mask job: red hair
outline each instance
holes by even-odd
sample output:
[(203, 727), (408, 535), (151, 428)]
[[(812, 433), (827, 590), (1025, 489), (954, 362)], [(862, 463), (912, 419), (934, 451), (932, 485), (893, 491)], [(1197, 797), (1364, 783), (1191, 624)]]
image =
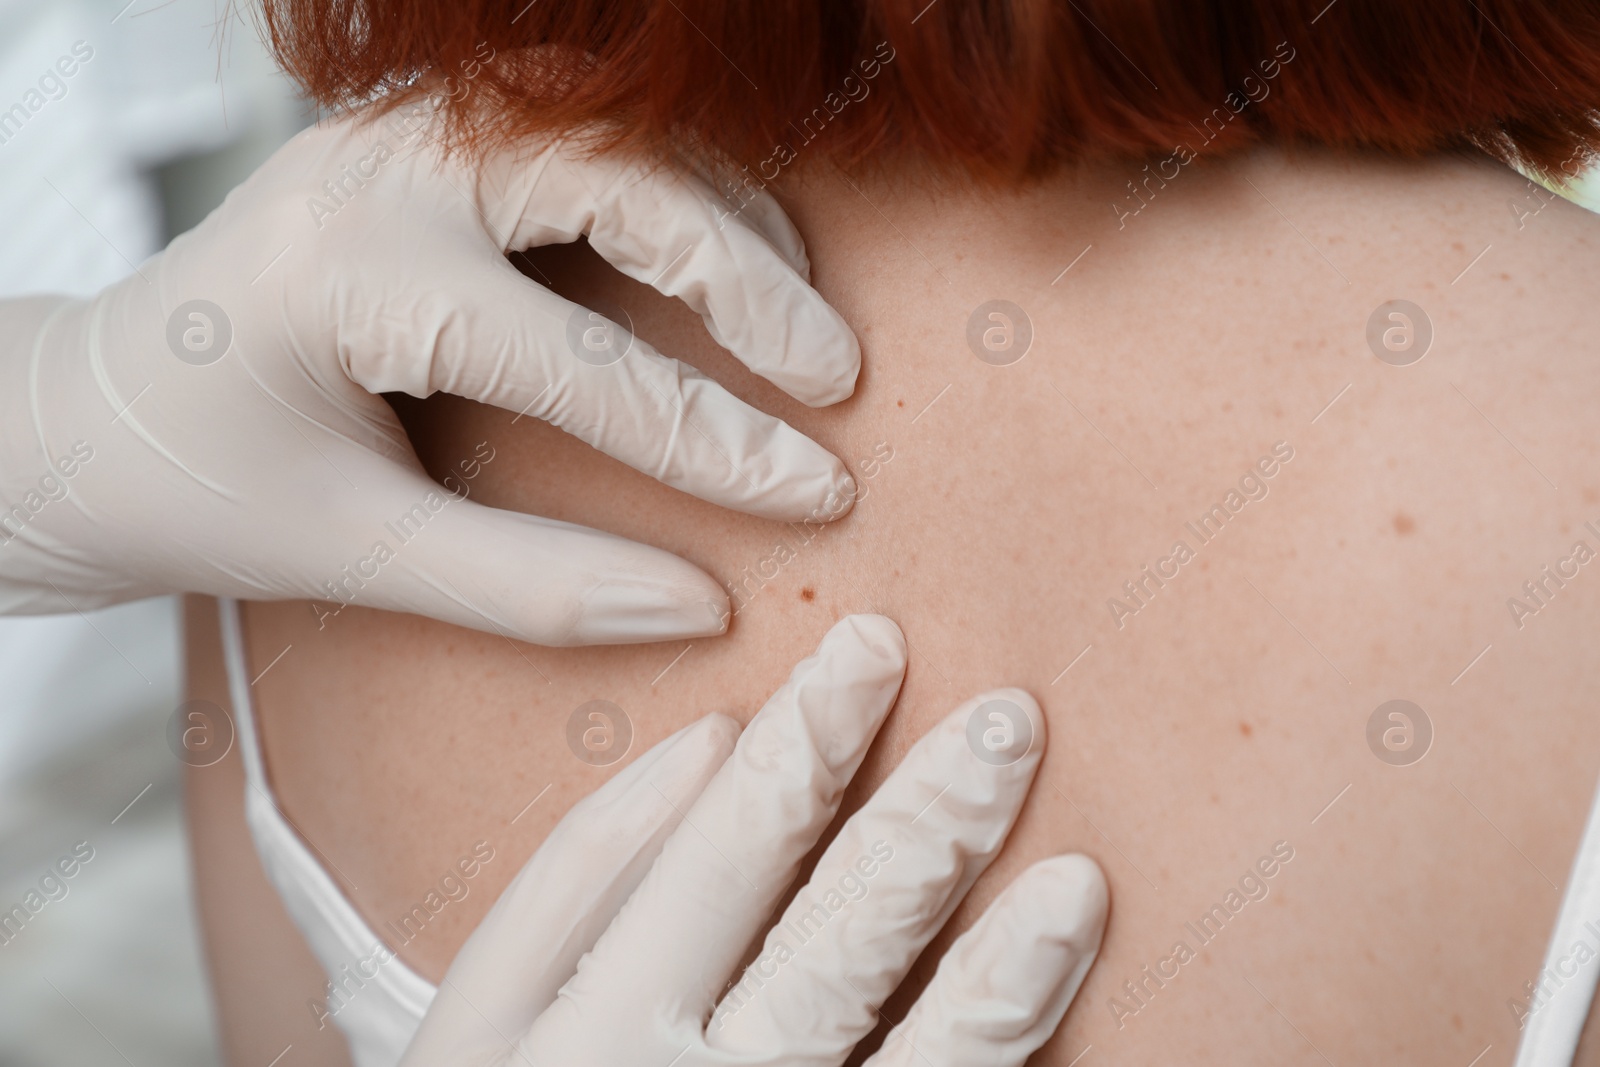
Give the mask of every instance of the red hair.
[(1600, 5), (1579, 0), (522, 0), (264, 0), (264, 23), (281, 64), (323, 105), (351, 108), (377, 96), (388, 107), (431, 94), (447, 99), (456, 142), (481, 149), (520, 135), (599, 129), (599, 147), (665, 155), (698, 150), (756, 169), (788, 153), (852, 163), (901, 152), (982, 178), (1012, 180), (1077, 159), (1224, 152), (1254, 141), (1310, 142), (1412, 155), (1471, 146), (1558, 178), (1574, 175), (1600, 147)]

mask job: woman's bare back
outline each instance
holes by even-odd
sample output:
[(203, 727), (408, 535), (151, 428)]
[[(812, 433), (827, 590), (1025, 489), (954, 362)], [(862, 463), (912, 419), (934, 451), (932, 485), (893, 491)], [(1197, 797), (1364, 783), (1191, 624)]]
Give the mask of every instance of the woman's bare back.
[[(536, 252), (530, 271), (582, 303), (623, 306), (639, 334), (824, 442), (852, 466), (864, 498), (835, 526), (785, 526), (724, 512), (663, 487), (534, 420), (444, 397), (401, 407), (424, 461), (483, 502), (595, 525), (681, 553), (728, 583), (737, 612), (728, 637), (691, 643), (557, 651), (338, 603), (250, 605), (246, 622), (266, 747), (279, 799), (377, 931), (395, 930), (461, 857), (487, 841), (495, 858), (395, 947), (435, 981), (478, 918), (567, 807), (624, 765), (568, 739), (579, 706), (607, 700), (631, 723), (630, 757), (707, 711), (746, 718), (835, 618), (875, 610), (899, 621), (913, 649), (906, 689), (857, 787), (871, 787), (932, 722), (979, 688), (1014, 683), (1038, 695), (1052, 726), (1043, 771), (1007, 851), (972, 896), (979, 907), (1028, 861), (1075, 849), (1098, 857), (1112, 884), (1113, 912), (1100, 960), (1042, 1063), (1095, 1062), (1468, 1064), (1508, 1063), (1600, 766), (1600, 656), (1600, 492), (1597, 220), (1486, 160), (1413, 162), (1268, 152), (1159, 179), (1134, 166), (1096, 168), (1011, 194), (814, 172), (777, 190), (808, 241), (816, 284), (858, 330), (866, 363), (857, 397), (838, 408), (810, 411), (745, 372), (711, 343), (693, 314), (612, 273), (582, 249)], [(215, 960), (229, 929), (261, 921), (208, 886), (225, 875), (206, 847), (196, 855)], [(280, 980), (250, 1010), (308, 1019), (305, 986)], [(203, 840), (225, 834), (230, 814), (220, 802), (193, 811)], [(225, 1007), (236, 965), (218, 968)]]

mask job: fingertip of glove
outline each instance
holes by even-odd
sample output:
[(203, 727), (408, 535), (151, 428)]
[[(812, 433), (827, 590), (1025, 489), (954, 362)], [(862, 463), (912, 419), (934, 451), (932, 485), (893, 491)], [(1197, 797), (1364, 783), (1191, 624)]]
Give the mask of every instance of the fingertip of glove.
[(706, 601), (706, 605), (712, 616), (714, 629), (706, 636), (718, 636), (726, 633), (729, 627), (732, 613), (729, 598), (719, 589), (717, 595)]
[[(837, 404), (852, 396), (857, 384), (861, 367), (861, 356), (859, 342), (850, 327), (829, 306), (828, 311), (836, 320), (835, 329), (831, 331), (835, 336), (818, 345), (811, 364), (818, 369), (820, 375), (806, 380), (802, 391), (791, 391), (794, 396), (810, 407), (819, 408)], [(833, 374), (823, 377), (820, 373), (825, 368), (833, 368)]]
[(787, 301), (781, 354), (769, 371), (762, 372), (792, 396), (813, 408), (830, 406), (849, 398), (855, 391), (862, 364), (860, 343), (850, 325), (816, 290), (806, 283), (798, 291), (800, 299)]
[(993, 702), (1008, 704), (1016, 707), (1026, 718), (1033, 742), (1029, 754), (1036, 755), (1041, 751), (1047, 734), (1047, 722), (1038, 701), (1027, 691), (1017, 687), (1002, 687), (983, 692), (966, 703), (956, 714), (971, 714), (975, 708)]
[(1109, 904), (1109, 889), (1103, 871), (1095, 860), (1081, 853), (1071, 853), (1048, 858), (1030, 867), (1019, 880), (1055, 918), (1062, 935), (1073, 942), (1097, 945), (1106, 920)]
[(691, 565), (663, 553), (646, 568), (611, 573), (584, 593), (577, 621), (565, 644), (621, 644), (716, 636), (727, 632), (731, 615), (727, 592), (712, 578)]
[(833, 453), (787, 424), (772, 419), (771, 428), (758, 445), (746, 453), (753, 458), (759, 453), (759, 461), (750, 465), (762, 467), (762, 473), (748, 484), (752, 494), (734, 506), (751, 514), (781, 522), (824, 524), (842, 519), (852, 511), (860, 489), (847, 466)]
[(814, 391), (809, 391), (803, 394), (795, 393), (795, 397), (800, 400), (809, 407), (818, 409), (833, 406), (850, 398), (855, 391), (856, 374), (852, 372), (846, 380), (837, 380), (825, 383), (815, 383), (817, 387)]
[[(772, 738), (783, 736), (786, 728), (778, 728), (777, 733), (758, 731), (756, 724), (767, 718), (777, 723), (796, 723), (809, 739), (812, 753), (833, 773), (848, 781), (893, 706), (905, 673), (904, 641), (893, 622), (881, 616), (848, 616), (833, 625), (812, 654), (795, 667), (787, 683), (764, 708), (745, 735), (745, 743), (761, 748)], [(780, 743), (792, 747), (801, 739), (792, 733)]]
[(907, 656), (907, 645), (903, 633), (896, 623), (886, 616), (875, 614), (855, 614), (846, 617), (835, 624), (824, 639), (824, 647), (835, 641), (847, 641), (855, 645), (863, 656), (877, 662), (886, 671), (903, 672)]
[(675, 803), (692, 804), (710, 779), (732, 754), (741, 729), (735, 721), (721, 714), (710, 714), (684, 728), (663, 746), (647, 776), (648, 784)]
[(694, 724), (693, 730), (702, 743), (721, 755), (724, 760), (731, 754), (743, 729), (738, 722), (730, 717), (719, 713), (710, 713)]

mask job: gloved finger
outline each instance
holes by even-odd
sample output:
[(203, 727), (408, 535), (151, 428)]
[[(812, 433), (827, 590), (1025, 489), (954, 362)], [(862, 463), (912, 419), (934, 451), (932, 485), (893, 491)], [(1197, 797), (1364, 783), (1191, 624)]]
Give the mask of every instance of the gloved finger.
[[(969, 699), (918, 741), (887, 780), (839, 832), (746, 971), (719, 1004), (707, 1032), (708, 1044), (738, 1060), (768, 1062), (780, 1052), (785, 1063), (835, 1065), (876, 1026), (879, 1008), (1002, 847), (1032, 783), (1043, 752), (1044, 720), (1035, 701), (1021, 689), (1000, 689)], [(1002, 725), (1011, 732), (1009, 746), (984, 747), (982, 733)]]
[(752, 220), (770, 225), (775, 202), (761, 198), (750, 220), (743, 211), (730, 211), (721, 195), (701, 176), (607, 156), (585, 158), (575, 153), (555, 152), (542, 157), (543, 168), (529, 181), (506, 180), (501, 188), (526, 189), (508, 251), (588, 235), (591, 246), (622, 273), (682, 300), (702, 316), (711, 335), (753, 371), (811, 406), (826, 406), (851, 396), (860, 367), (859, 345), (848, 325)]
[[(403, 317), (408, 333), (391, 338), (352, 369), (357, 381), (373, 392), (400, 389), (420, 395), (442, 390), (549, 421), (600, 450), (669, 485), (716, 504), (778, 521), (836, 519), (846, 513), (855, 495), (855, 482), (838, 458), (784, 422), (753, 407), (686, 364), (665, 357), (621, 327), (521, 276), (503, 260), (462, 263), (460, 291), (422, 295), (425, 304)], [(417, 380), (407, 353), (415, 351), (418, 335), (432, 340), (433, 356), (425, 381)]]
[(1019, 1067), (1055, 1032), (1097, 955), (1105, 923), (1108, 895), (1103, 874), (1093, 860), (1077, 854), (1054, 857), (1031, 866), (1006, 889), (946, 953), (931, 984), (865, 1067), (960, 1067), (979, 1063), (996, 1067)]
[[(748, 175), (731, 174), (725, 177), (701, 171), (701, 176), (721, 197), (725, 210), (759, 233), (798, 275), (810, 282), (810, 265), (802, 238), (776, 199), (763, 188), (756, 185)], [(725, 218), (719, 214), (717, 218), (721, 221)]]
[(793, 878), (799, 864), (833, 817), (840, 800), (898, 692), (905, 668), (905, 644), (899, 628), (883, 616), (857, 615), (840, 621), (745, 729), (734, 752), (670, 838), (654, 868), (591, 953), (548, 1016), (550, 1024), (592, 1027), (640, 1005), (659, 1005), (670, 1023), (697, 1033), (741, 956)]
[[(324, 601), (420, 614), (457, 625), (549, 646), (635, 643), (713, 635), (725, 631), (728, 601), (722, 586), (698, 568), (668, 552), (580, 525), (493, 508), (452, 494), (419, 472), (394, 467), (370, 492), (344, 494), (330, 503), (341, 528), (372, 532), (371, 550), (359, 558), (328, 565), (332, 572), (296, 593)], [(372, 482), (371, 472), (357, 477), (363, 486)]]
[(649, 750), (594, 793), (574, 805), (504, 891), (455, 957), (404, 1062), (430, 1065), (449, 1062), (485, 1063), (513, 1051), (513, 1041), (545, 1010), (653, 864), (667, 838), (732, 751), (740, 730), (734, 721), (715, 713), (684, 729)]

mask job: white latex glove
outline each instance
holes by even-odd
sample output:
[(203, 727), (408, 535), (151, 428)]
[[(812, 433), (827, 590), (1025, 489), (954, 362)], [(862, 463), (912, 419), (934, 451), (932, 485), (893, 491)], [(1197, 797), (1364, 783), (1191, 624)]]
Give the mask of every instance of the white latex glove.
[[(1044, 721), (1034, 700), (1018, 689), (1000, 690), (969, 700), (919, 741), (887, 781), (841, 829), (775, 927), (772, 921), (803, 860), (828, 825), (898, 691), (906, 662), (899, 628), (882, 616), (852, 616), (839, 623), (744, 730), (713, 714), (658, 746), (572, 810), (514, 880), (458, 954), (403, 1060), (406, 1065), (673, 1067), (771, 1064), (836, 1067), (878, 1023), (880, 1007), (1002, 846), (1034, 777), (1042, 753)], [(1098, 951), (1108, 901), (1104, 878), (1092, 859), (1068, 854), (1035, 864), (1011, 884), (945, 955), (932, 982), (868, 1064), (873, 1066), (1019, 1065), (1054, 1032)], [(969, 720), (989, 701), (1009, 702), (1016, 733), (983, 710), (979, 725), (1005, 734), (982, 760), (969, 745)], [(765, 930), (765, 942), (749, 967), (739, 967)]]
[[(442, 155), (432, 135), (438, 116), (421, 105), (365, 125), (346, 119), (305, 131), (282, 148), (200, 225), (130, 276), (88, 302), (46, 297), (0, 302), (0, 613), (57, 612), (182, 590), (260, 599), (307, 598), (406, 611), (550, 645), (656, 640), (721, 632), (727, 595), (714, 579), (671, 554), (592, 530), (454, 499), (426, 475), (381, 392), (453, 392), (552, 423), (663, 482), (727, 507), (778, 520), (834, 519), (848, 511), (855, 487), (843, 464), (818, 445), (704, 377), (519, 274), (504, 253), (581, 236), (618, 269), (699, 310), (714, 338), (757, 372), (812, 406), (850, 396), (860, 364), (854, 334), (808, 283), (809, 267), (798, 235), (770, 196), (732, 214), (708, 182), (611, 160), (586, 161), (562, 145), (528, 144), (476, 164)], [(454, 489), (482, 468), (483, 449), (458, 459)]]

